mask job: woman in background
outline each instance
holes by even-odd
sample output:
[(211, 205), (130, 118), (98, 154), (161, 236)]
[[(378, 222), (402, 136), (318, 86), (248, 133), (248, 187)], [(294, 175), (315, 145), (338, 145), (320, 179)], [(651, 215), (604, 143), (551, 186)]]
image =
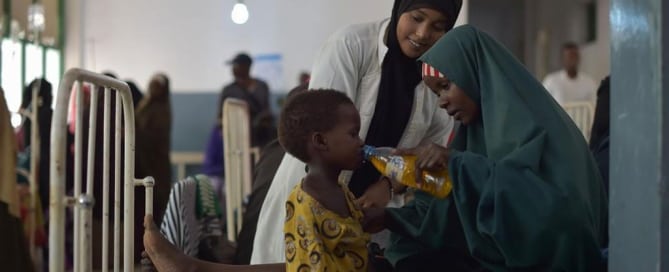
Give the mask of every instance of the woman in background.
[(148, 89), (148, 96), (143, 99), (139, 104), (136, 111), (136, 159), (136, 177), (141, 178), (148, 176), (152, 176), (155, 180), (154, 195), (154, 216), (160, 222), (167, 204), (172, 183), (171, 176), (170, 150), (171, 138), (171, 120), (172, 122), (170, 99), (169, 80), (165, 74), (156, 74), (151, 78)]

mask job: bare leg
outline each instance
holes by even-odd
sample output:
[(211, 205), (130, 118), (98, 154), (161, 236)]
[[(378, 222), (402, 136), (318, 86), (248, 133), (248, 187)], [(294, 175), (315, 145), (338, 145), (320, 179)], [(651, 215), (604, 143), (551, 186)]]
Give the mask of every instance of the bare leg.
[(144, 222), (145, 231), (143, 238), (145, 251), (149, 256), (153, 264), (158, 271), (165, 272), (192, 271), (194, 267), (193, 259), (182, 253), (163, 237), (154, 223), (151, 216), (146, 215)]
[(202, 261), (188, 256), (182, 253), (164, 238), (160, 233), (153, 221), (151, 216), (147, 215), (144, 220), (145, 232), (143, 237), (145, 250), (156, 269), (160, 272), (198, 271), (205, 272), (219, 272), (223, 271), (238, 272), (253, 272), (260, 271), (269, 272), (274, 271), (281, 272), (285, 271), (285, 263), (258, 265), (232, 265), (213, 263)]

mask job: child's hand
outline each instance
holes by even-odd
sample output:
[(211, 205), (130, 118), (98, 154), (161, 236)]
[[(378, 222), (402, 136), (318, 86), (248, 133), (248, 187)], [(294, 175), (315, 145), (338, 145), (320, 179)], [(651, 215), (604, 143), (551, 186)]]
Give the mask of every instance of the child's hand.
[(385, 181), (386, 177), (381, 177), (377, 182), (369, 186), (369, 187), (361, 197), (356, 200), (356, 203), (363, 209), (374, 207), (382, 208), (387, 205), (391, 198), (391, 191), (390, 184), (386, 179)]
[(362, 221), (363, 231), (370, 233), (377, 233), (385, 229), (385, 208), (381, 207), (372, 207), (363, 209), (364, 217)]

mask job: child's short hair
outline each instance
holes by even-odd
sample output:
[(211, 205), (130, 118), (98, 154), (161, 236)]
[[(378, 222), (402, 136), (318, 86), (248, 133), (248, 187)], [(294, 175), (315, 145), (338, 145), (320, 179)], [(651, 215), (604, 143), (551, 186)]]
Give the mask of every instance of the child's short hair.
[(278, 128), (278, 136), (279, 142), (287, 152), (305, 163), (310, 160), (307, 150), (307, 143), (311, 134), (315, 132), (325, 132), (333, 128), (339, 120), (336, 111), (341, 105), (354, 103), (344, 93), (333, 90), (311, 90), (298, 94), (288, 99), (281, 113)]

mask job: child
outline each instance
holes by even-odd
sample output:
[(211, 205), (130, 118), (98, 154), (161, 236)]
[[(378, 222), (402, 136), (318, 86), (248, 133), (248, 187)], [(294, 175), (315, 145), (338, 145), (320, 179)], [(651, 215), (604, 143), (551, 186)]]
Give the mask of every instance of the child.
[(285, 255), (285, 263), (277, 263), (257, 265), (239, 265), (217, 264), (194, 259), (181, 253), (162, 236), (153, 222), (151, 216), (146, 216), (144, 242), (147, 256), (158, 271), (232, 271), (237, 272), (264, 271), (367, 271), (369, 265), (367, 245), (370, 236), (363, 231), (361, 223), (363, 216), (362, 211), (355, 206), (353, 201), (354, 197), (347, 187), (338, 183), (338, 176), (342, 170), (352, 170), (361, 166), (363, 141), (359, 138), (360, 122), (359, 114), (353, 103), (345, 94), (331, 90), (305, 91), (289, 98), (283, 109), (279, 124), (279, 141), (285, 150), (308, 165), (308, 174), (295, 186), (286, 203), (286, 218), (284, 227)]
[(368, 264), (368, 252), (366, 247), (370, 236), (364, 232), (361, 223), (363, 215), (361, 210), (353, 204), (354, 196), (345, 185), (339, 184), (338, 178), (342, 170), (353, 170), (361, 166), (363, 141), (359, 138), (360, 122), (359, 114), (352, 101), (343, 93), (331, 90), (307, 91), (290, 99), (285, 106), (280, 118), (278, 130), (279, 141), (286, 151), (307, 164), (308, 172), (304, 179), (295, 186), (286, 203), (286, 218), (284, 226), (286, 255), (286, 271), (366, 271)]

